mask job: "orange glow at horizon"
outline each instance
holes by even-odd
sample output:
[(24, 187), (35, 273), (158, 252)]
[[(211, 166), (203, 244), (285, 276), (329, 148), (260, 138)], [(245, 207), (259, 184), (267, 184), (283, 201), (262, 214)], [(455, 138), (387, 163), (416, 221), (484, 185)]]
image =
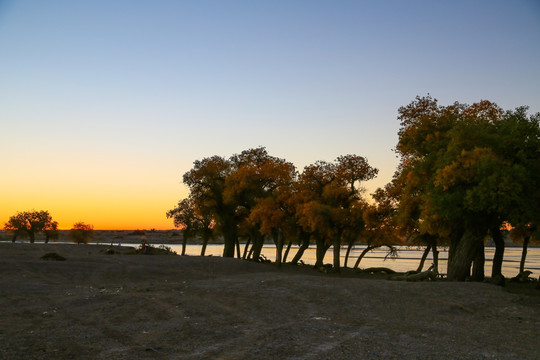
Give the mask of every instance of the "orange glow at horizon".
[[(7, 169), (15, 169), (0, 178), (0, 229), (16, 212), (35, 210), (47, 210), (61, 230), (69, 230), (77, 221), (91, 225), (97, 230), (125, 230), (148, 229), (165, 230), (174, 229), (173, 219), (166, 219), (166, 212), (175, 207), (180, 200), (188, 196), (188, 188), (181, 183), (181, 176), (192, 167), (192, 161), (204, 157), (196, 155), (186, 155), (181, 161), (165, 156), (157, 156), (151, 152), (144, 152), (145, 147), (135, 148), (131, 154), (124, 148), (120, 154), (109, 153), (102, 148), (91, 152), (84, 148), (69, 152), (70, 146), (53, 144), (49, 150), (44, 144), (44, 152), (38, 156), (32, 152), (21, 152), (18, 157), (7, 157), (2, 165)], [(367, 188), (366, 197), (378, 186), (382, 186), (392, 173), (388, 172), (387, 176), (381, 176), (363, 185)]]
[(33, 174), (17, 174), (0, 180), (0, 196), (2, 203), (0, 210), (0, 229), (16, 212), (35, 210), (48, 210), (54, 221), (57, 221), (61, 230), (69, 230), (77, 221), (92, 225), (97, 230), (124, 230), (147, 229), (165, 230), (174, 229), (173, 220), (166, 218), (166, 212), (174, 207), (178, 201), (187, 196), (187, 190), (181, 185), (177, 174), (159, 174), (149, 171), (140, 175), (129, 175), (140, 172), (140, 167), (136, 170), (123, 168), (90, 174), (80, 172), (75, 174), (63, 169), (48, 177), (40, 177)]

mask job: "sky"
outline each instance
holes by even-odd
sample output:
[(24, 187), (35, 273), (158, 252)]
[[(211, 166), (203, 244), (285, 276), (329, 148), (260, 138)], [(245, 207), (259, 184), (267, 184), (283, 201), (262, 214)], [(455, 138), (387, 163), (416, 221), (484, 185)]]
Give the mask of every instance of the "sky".
[(371, 165), (379, 169), (379, 177), (364, 184), (367, 195), (390, 181), (398, 162), (394, 151), (399, 127), (397, 109), (428, 93), (445, 105), (455, 102), (472, 103), (485, 98), (508, 110), (527, 104), (532, 114), (540, 111), (540, 2), (535, 0), (399, 1), (325, 1), (313, 0), (231, 1), (48, 0), (0, 0), (0, 228), (16, 211), (48, 210), (63, 230), (82, 220), (98, 229), (171, 229), (174, 225), (164, 214), (188, 194), (181, 176), (192, 168), (193, 161), (216, 155), (227, 157), (250, 148), (265, 146), (270, 154), (293, 162), (299, 170), (318, 160), (334, 161), (339, 155), (354, 154), (366, 157)]

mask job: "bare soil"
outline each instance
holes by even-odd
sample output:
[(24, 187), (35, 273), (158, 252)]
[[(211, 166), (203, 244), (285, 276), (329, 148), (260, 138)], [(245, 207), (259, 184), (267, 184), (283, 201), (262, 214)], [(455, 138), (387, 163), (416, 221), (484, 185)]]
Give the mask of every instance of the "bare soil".
[[(496, 286), (483, 283), (429, 282), (398, 282), (368, 277), (322, 274), (300, 267), (285, 266), (279, 269), (272, 265), (215, 257), (184, 257), (172, 255), (129, 255), (130, 249), (116, 247), (114, 255), (106, 254), (107, 246), (89, 245), (0, 243), (0, 359), (416, 359), (536, 359), (540, 357), (540, 297), (515, 294)], [(67, 259), (62, 261), (40, 259), (46, 253), (55, 253)]]

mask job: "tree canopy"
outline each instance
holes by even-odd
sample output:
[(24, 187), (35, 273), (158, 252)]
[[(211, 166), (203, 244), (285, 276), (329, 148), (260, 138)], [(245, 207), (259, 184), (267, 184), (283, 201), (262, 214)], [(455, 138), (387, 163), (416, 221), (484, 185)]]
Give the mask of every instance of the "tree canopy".
[[(412, 226), (418, 233), (432, 235), (450, 241), (450, 252), (448, 270), (448, 278), (462, 280), (470, 275), (471, 265), (475, 265), (472, 277), (478, 280), (483, 280), (484, 238), (489, 234), (497, 233), (505, 222), (516, 225), (534, 221), (538, 213), (538, 173), (540, 144), (539, 115), (527, 116), (525, 106), (514, 111), (505, 111), (495, 104), (485, 100), (471, 105), (456, 103), (449, 106), (439, 106), (437, 100), (428, 96), (417, 99), (407, 106), (399, 109), (401, 125), (397, 150), (402, 160), (393, 180), (394, 191), (399, 204), (397, 218), (402, 228), (410, 230)], [(504, 250), (498, 245), (499, 252)]]
[(353, 230), (359, 223), (351, 219), (362, 219), (361, 210), (366, 202), (361, 197), (362, 188), (358, 184), (376, 177), (377, 170), (369, 165), (364, 157), (353, 155), (339, 156), (334, 163), (319, 161), (306, 167), (302, 173), (298, 174), (293, 164), (269, 154), (264, 147), (246, 150), (227, 159), (217, 156), (195, 161), (193, 169), (184, 174), (184, 182), (190, 189), (189, 198), (181, 201), (178, 207), (168, 212), (166, 216), (174, 218), (176, 225), (187, 231), (193, 226), (194, 214), (205, 215), (212, 219), (216, 231), (222, 235), (225, 243), (223, 256), (233, 257), (239, 237), (247, 238), (252, 247), (247, 257), (258, 261), (265, 237), (272, 239), (276, 246), (276, 259), (280, 264), (284, 241), (301, 243), (304, 247), (312, 238), (316, 241), (321, 267), (324, 254), (330, 246), (334, 244), (335, 258), (334, 267), (339, 270), (339, 248), (343, 241), (357, 238)]

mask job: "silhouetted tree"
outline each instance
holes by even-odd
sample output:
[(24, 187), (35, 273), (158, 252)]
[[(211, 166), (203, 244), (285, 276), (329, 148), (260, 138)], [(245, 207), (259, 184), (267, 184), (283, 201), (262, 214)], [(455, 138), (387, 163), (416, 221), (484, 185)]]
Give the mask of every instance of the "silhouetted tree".
[(56, 241), (59, 237), (58, 222), (54, 221), (49, 222), (44, 228), (45, 238), (46, 236), (45, 243), (48, 243), (51, 239)]
[(6, 231), (12, 233), (12, 242), (15, 242), (18, 236), (28, 236), (31, 243), (34, 243), (36, 234), (43, 231), (45, 232), (48, 240), (47, 231), (57, 231), (57, 223), (53, 221), (48, 211), (36, 211), (31, 211), (19, 212), (10, 218), (4, 227)]
[(92, 225), (81, 222), (78, 222), (73, 225), (69, 232), (69, 236), (72, 240), (74, 242), (78, 244), (82, 243), (86, 244), (90, 241), (93, 234), (94, 230)]

